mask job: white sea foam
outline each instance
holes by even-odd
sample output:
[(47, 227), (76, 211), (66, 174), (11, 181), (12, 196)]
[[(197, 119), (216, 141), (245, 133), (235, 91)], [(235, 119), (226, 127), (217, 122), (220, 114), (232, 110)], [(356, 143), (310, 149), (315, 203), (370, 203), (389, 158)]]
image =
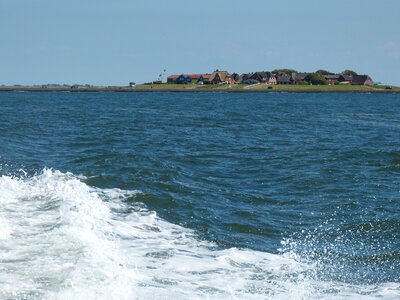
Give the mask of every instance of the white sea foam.
[(163, 220), (140, 204), (126, 203), (139, 191), (125, 191), (117, 189), (98, 189), (87, 186), (78, 176), (45, 169), (41, 175), (27, 178), (0, 177), (0, 299), (219, 299), (377, 299), (399, 299), (400, 289), (398, 283), (375, 286), (358, 286), (313, 280), (310, 276), (315, 266), (299, 262), (290, 254), (278, 255), (250, 250), (236, 249), (218, 250), (213, 244), (198, 240), (192, 231), (170, 223)]

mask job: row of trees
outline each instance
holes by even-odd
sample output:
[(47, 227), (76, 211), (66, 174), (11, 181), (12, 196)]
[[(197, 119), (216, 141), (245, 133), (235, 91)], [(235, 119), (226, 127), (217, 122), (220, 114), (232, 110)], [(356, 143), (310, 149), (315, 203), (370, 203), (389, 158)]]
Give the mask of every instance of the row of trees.
[[(317, 70), (315, 73), (323, 75), (335, 75), (335, 73), (330, 72), (326, 70), (320, 69), (321, 70)], [(342, 72), (339, 74), (348, 75), (355, 76), (359, 74), (352, 70), (346, 70)]]
[[(286, 74), (290, 75), (294, 73), (299, 73), (297, 70), (293, 69), (276, 69), (271, 72), (271, 73), (280, 74)], [(314, 72), (314, 73), (322, 75), (333, 75), (336, 74), (323, 69), (321, 69)], [(355, 71), (351, 70), (346, 70), (342, 72), (339, 74), (355, 76), (358, 75)]]

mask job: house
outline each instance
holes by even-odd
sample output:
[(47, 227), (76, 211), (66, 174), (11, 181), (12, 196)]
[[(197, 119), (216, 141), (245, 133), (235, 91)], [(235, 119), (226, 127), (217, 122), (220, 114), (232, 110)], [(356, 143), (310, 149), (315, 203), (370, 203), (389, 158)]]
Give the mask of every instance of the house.
[(333, 74), (335, 75), (323, 75), (323, 76), (327, 82), (329, 86), (330, 85), (333, 85), (339, 83), (339, 79), (341, 75), (337, 74)]
[(201, 76), (197, 79), (196, 83), (208, 84), (210, 81), (211, 74), (207, 74), (209, 73), (205, 74), (198, 74)]
[(230, 75), (228, 75), (225, 80), (225, 83), (230, 84), (228, 85), (235, 84), (236, 82), (232, 76)]
[(232, 72), (231, 77), (235, 82), (239, 82), (241, 77), (240, 76), (238, 73), (233, 73)]
[(293, 84), (294, 81), (291, 75), (287, 74), (281, 74), (277, 76), (277, 84), (285, 84), (285, 85), (289, 84)]
[(351, 75), (341, 74), (339, 77), (338, 82), (339, 80), (339, 83), (345, 84), (352, 83), (353, 79), (353, 76)]
[(179, 76), (178, 77), (175, 82), (177, 84), (187, 84), (192, 82), (192, 79), (188, 76), (185, 74), (183, 74)]
[(277, 78), (275, 74), (270, 73), (269, 77), (266, 83), (270, 85), (276, 85), (277, 83)]
[(190, 78), (190, 82), (188, 83), (198, 83), (205, 84), (209, 83), (209, 81), (211, 74), (207, 74), (209, 73), (205, 74), (183, 74), (188, 78)]
[(230, 78), (229, 74), (227, 71), (223, 71), (215, 70), (211, 75), (209, 81), (212, 84), (218, 84), (227, 83), (227, 81), (232, 81), (232, 78)]
[(310, 73), (292, 73), (293, 83), (296, 84), (300, 84), (304, 82), (308, 81), (308, 80)]
[(209, 83), (209, 81), (211, 74), (187, 74), (185, 75), (191, 79), (191, 83), (199, 83), (201, 82), (203, 84)]
[(259, 83), (263, 83), (267, 82), (269, 78), (269, 74), (267, 72), (263, 72), (263, 71), (261, 72), (257, 72), (251, 73), (248, 79), (250, 79), (258, 81)]
[(174, 84), (172, 83), (176, 83), (177, 78), (178, 78), (182, 75), (171, 75), (167, 77), (167, 83)]
[(367, 75), (356, 75), (352, 77), (354, 78), (353, 79), (352, 84), (355, 85), (372, 86), (374, 83), (371, 77)]
[(242, 83), (255, 82), (262, 83), (266, 83), (272, 85), (273, 85), (277, 84), (277, 80), (276, 75), (269, 72), (268, 72), (260, 71), (262, 72), (257, 72), (245, 74), (241, 74), (239, 82)]
[(250, 74), (243, 73), (245, 74), (240, 75), (239, 79), (235, 81), (239, 82), (237, 83), (242, 83), (248, 80), (250, 76)]
[(184, 84), (194, 83), (198, 83), (202, 82), (203, 84), (208, 83), (210, 78), (211, 74), (183, 74), (179, 75), (170, 75), (167, 79), (167, 83)]

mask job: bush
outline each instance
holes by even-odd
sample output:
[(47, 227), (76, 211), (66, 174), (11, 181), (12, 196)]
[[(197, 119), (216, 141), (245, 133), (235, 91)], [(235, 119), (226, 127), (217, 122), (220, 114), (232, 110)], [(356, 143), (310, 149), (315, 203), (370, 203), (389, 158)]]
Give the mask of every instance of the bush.
[(293, 69), (276, 69), (274, 70), (270, 73), (279, 74), (286, 74), (291, 75), (293, 73), (297, 73), (299, 72)]
[(334, 73), (332, 73), (326, 70), (320, 69), (321, 70), (317, 70), (315, 73), (322, 75), (334, 75)]
[(311, 73), (307, 78), (308, 82), (314, 85), (326, 85), (327, 83), (326, 79), (320, 74), (318, 73)]
[(344, 75), (348, 75), (355, 76), (359, 75), (354, 71), (352, 70), (346, 70), (341, 73)]

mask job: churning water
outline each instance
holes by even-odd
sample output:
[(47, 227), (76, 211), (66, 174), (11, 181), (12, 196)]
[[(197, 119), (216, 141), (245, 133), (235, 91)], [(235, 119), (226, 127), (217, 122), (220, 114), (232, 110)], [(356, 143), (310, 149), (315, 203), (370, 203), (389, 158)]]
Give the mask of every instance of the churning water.
[(400, 95), (320, 94), (161, 94), (87, 93), (0, 93), (0, 299), (369, 299), (398, 299), (400, 295), (400, 176)]

